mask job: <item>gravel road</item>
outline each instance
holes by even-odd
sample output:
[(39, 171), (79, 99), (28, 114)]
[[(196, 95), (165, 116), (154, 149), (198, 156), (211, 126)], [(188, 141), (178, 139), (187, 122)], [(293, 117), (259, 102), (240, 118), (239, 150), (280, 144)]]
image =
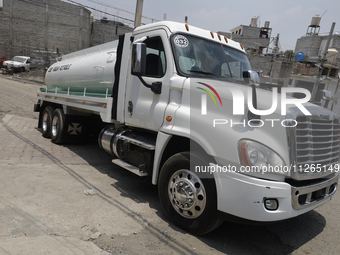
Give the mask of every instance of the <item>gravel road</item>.
[(4, 117), (4, 115), (9, 114), (24, 117), (38, 119), (38, 114), (33, 111), (33, 105), (36, 101), (35, 97), (36, 97), (38, 89), (42, 85), (32, 83), (28, 81), (19, 81), (11, 76), (7, 75), (0, 75), (0, 118)]
[[(339, 212), (340, 208), (340, 197), (338, 193), (332, 201), (321, 207), (302, 216), (274, 224), (258, 226), (241, 225), (232, 223), (224, 223), (212, 233), (198, 237), (187, 234), (167, 221), (158, 201), (157, 188), (147, 180), (134, 175), (112, 164), (112, 157), (99, 149), (95, 140), (83, 144), (58, 146), (43, 138), (37, 127), (38, 114), (33, 112), (33, 106), (39, 85), (27, 81), (11, 79), (10, 75), (0, 75), (0, 254), (339, 254), (340, 226)], [(95, 188), (99, 194), (89, 197), (84, 195), (84, 190)]]

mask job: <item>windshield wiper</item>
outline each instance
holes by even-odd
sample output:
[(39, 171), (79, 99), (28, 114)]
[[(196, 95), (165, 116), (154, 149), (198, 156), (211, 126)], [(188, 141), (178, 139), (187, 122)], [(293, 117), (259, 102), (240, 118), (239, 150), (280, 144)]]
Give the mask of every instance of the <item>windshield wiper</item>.
[(221, 77), (220, 77), (217, 75), (211, 72), (207, 72), (200, 70), (186, 70), (188, 71), (196, 73), (207, 74), (208, 75), (212, 75), (216, 77), (221, 80), (222, 80)]

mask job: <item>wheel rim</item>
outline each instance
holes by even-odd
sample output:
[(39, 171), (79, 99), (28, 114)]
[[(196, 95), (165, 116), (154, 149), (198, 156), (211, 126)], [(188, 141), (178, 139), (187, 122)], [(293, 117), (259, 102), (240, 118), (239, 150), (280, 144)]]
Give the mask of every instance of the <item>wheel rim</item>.
[(48, 128), (48, 115), (46, 112), (43, 116), (43, 120), (42, 127), (43, 131), (46, 132)]
[(52, 126), (52, 134), (55, 138), (56, 137), (58, 133), (58, 130), (59, 118), (56, 116), (53, 117)]
[(193, 219), (199, 217), (202, 213), (206, 205), (206, 194), (204, 186), (202, 182), (198, 176), (192, 172), (187, 170), (177, 170), (171, 177), (169, 181), (168, 188), (168, 194), (172, 205), (177, 212), (182, 216), (186, 218)]

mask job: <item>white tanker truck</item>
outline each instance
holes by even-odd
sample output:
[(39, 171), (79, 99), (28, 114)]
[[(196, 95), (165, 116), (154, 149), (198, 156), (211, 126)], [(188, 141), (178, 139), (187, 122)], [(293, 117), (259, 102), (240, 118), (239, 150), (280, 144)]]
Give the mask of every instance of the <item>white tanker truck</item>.
[(289, 98), (285, 95), (294, 90), (285, 87), (279, 95), (275, 89), (269, 92), (258, 88), (258, 74), (252, 71), (242, 45), (218, 34), (181, 23), (164, 21), (138, 27), (133, 32), (120, 36), (119, 40), (65, 55), (49, 68), (46, 74), (46, 86), (39, 89), (35, 111), (40, 112), (39, 123), (43, 136), (58, 144), (81, 139), (100, 127), (98, 138), (100, 147), (115, 156), (113, 163), (142, 177), (149, 176), (153, 185), (157, 185), (161, 203), (166, 215), (173, 223), (194, 234), (203, 234), (213, 230), (225, 219), (273, 222), (297, 216), (313, 209), (332, 199), (338, 186), (340, 124), (338, 116), (318, 106), (308, 103), (308, 92), (306, 100)]

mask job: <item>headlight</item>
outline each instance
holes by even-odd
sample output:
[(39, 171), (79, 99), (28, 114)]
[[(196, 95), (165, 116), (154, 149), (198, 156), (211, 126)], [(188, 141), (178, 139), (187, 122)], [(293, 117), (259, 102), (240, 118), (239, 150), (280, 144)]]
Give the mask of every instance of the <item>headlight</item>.
[(248, 140), (241, 140), (239, 143), (239, 152), (241, 164), (251, 167), (253, 171), (257, 171), (261, 173), (268, 173), (266, 172), (281, 174), (288, 176), (290, 176), (290, 171), (281, 157), (272, 150), (265, 146), (261, 144), (254, 141)]

